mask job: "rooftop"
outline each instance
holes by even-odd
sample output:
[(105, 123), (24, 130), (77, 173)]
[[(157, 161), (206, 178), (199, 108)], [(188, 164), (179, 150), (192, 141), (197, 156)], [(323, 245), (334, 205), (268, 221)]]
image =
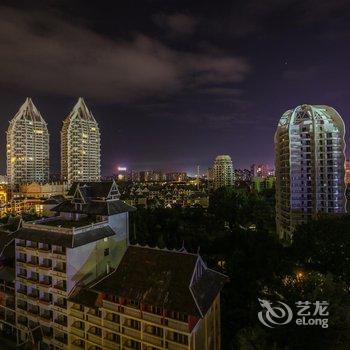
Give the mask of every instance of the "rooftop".
[(48, 219), (42, 220), (38, 220), (34, 222), (36, 224), (55, 227), (72, 228), (77, 228), (86, 226), (97, 223), (95, 218), (90, 216), (85, 216), (87, 217), (83, 217), (78, 220), (71, 220), (65, 219), (61, 217), (55, 217)]
[[(227, 277), (205, 267), (203, 275), (195, 285), (190, 285), (198, 263), (202, 261), (199, 256), (182, 251), (172, 251), (154, 248), (135, 246), (129, 246), (119, 265), (112, 273), (77, 293), (71, 300), (83, 304), (97, 301), (97, 295), (90, 292), (105, 293), (161, 308), (199, 317), (205, 314), (226, 281)], [(85, 300), (86, 291), (89, 291), (89, 300)]]

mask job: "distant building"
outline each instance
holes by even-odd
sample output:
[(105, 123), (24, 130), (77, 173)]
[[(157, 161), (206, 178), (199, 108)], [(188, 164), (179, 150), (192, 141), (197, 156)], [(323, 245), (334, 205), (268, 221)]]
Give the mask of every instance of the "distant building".
[(131, 174), (127, 169), (126, 167), (118, 167), (116, 172), (115, 177), (117, 181), (121, 181), (125, 182), (126, 181), (130, 181), (131, 179)]
[(17, 113), (11, 121), (7, 131), (7, 176), (9, 184), (12, 186), (23, 183), (34, 182), (47, 182), (49, 178), (49, 135), (46, 123), (39, 111), (35, 106), (30, 98), (28, 97)]
[(187, 180), (187, 173), (185, 172), (171, 172), (166, 174), (166, 181), (173, 182), (183, 182)]
[(253, 177), (263, 177), (263, 178), (273, 174), (270, 174), (269, 166), (266, 164), (258, 164), (260, 165), (253, 164), (251, 167), (251, 172)]
[(67, 181), (69, 185), (76, 181), (100, 181), (100, 133), (98, 124), (82, 98), (80, 98), (69, 115), (64, 121), (61, 133), (61, 174), (62, 180)]
[(49, 198), (53, 196), (59, 196), (57, 195), (65, 196), (68, 191), (68, 186), (67, 182), (61, 182), (41, 183), (37, 183), (33, 182), (28, 184), (21, 184), (19, 187), (19, 191), (17, 196), (21, 197), (32, 198)]
[(284, 113), (279, 122), (275, 136), (276, 190), (276, 213), (277, 231), (280, 238), (290, 242), (294, 230), (297, 225), (307, 222), (310, 218), (317, 218), (319, 214), (324, 213), (340, 214), (346, 212), (345, 181), (345, 171), (344, 167), (345, 161), (345, 125), (340, 115), (331, 107), (320, 105), (302, 105)]
[(233, 184), (234, 177), (233, 172), (233, 164), (230, 156), (228, 155), (220, 155), (216, 157), (214, 164), (213, 172), (214, 180), (213, 178), (214, 185), (214, 189), (217, 189), (224, 186), (232, 186)]
[(235, 169), (234, 172), (234, 177), (235, 181), (239, 181), (250, 182), (252, 177), (252, 174), (250, 170), (246, 169)]

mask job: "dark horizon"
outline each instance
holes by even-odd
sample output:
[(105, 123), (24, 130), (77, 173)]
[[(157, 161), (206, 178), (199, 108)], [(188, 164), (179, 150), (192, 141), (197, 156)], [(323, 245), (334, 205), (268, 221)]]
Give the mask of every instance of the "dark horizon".
[(349, 68), (350, 3), (343, 1), (281, 1), (270, 0), (261, 4), (258, 0), (246, 1), (200, 2), (170, 1), (166, 3), (155, 0), (139, 3), (135, 0), (121, 6), (111, 2), (88, 4), (82, 1), (53, 3), (35, 1), (28, 5), (23, 1), (16, 2), (16, 8), (8, 1), (1, 1), (0, 14), (2, 64), (0, 68), (0, 97), (2, 129), (3, 136), (0, 141), (0, 173), (6, 173), (5, 134), (9, 122), (27, 96), (31, 97), (48, 124), (50, 136), (50, 161), (52, 174), (59, 172), (59, 147), (62, 122), (74, 105), (78, 96), (83, 96), (100, 126), (102, 146), (102, 175), (111, 175), (117, 166), (126, 166), (130, 169), (141, 170), (157, 169), (186, 171), (194, 173), (196, 164), (201, 165), (201, 172), (211, 165), (218, 154), (230, 154), (235, 168), (249, 168), (252, 163), (266, 163), (273, 166), (273, 136), (280, 116), (287, 110), (301, 104), (323, 104), (335, 107), (348, 126), (350, 113), (348, 76)]

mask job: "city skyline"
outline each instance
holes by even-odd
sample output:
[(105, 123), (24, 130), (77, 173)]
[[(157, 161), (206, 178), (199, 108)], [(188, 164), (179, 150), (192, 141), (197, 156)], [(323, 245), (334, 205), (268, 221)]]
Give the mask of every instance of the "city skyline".
[[(234, 5), (225, 1), (218, 5), (194, 2), (185, 5), (173, 2), (163, 6), (157, 2), (144, 4), (142, 13), (135, 13), (134, 6), (126, 4), (122, 6), (112, 5), (86, 4), (78, 1), (73, 4), (43, 5), (19, 3), (17, 7), (1, 8), (0, 23), (3, 27), (2, 49), (5, 71), (1, 72), (0, 88), (1, 120), (4, 125), (26, 96), (32, 96), (47, 121), (52, 138), (51, 157), (51, 172), (59, 171), (59, 140), (55, 140), (63, 119), (78, 96), (83, 96), (99, 121), (102, 135), (102, 175), (110, 175), (119, 164), (139, 170), (160, 168), (190, 171), (198, 164), (208, 167), (217, 154), (230, 154), (237, 167), (244, 168), (255, 162), (273, 164), (273, 144), (271, 140), (280, 115), (288, 108), (305, 103), (330, 105), (337, 109), (347, 124), (349, 115), (347, 70), (348, 52), (344, 49), (349, 21), (348, 4), (322, 1), (315, 10), (311, 0), (301, 3), (288, 0), (282, 3), (273, 2), (268, 6), (261, 6), (258, 1), (238, 2)], [(5, 155), (0, 151), (0, 171), (4, 173)], [(73, 61), (75, 56), (86, 58), (83, 63)], [(4, 149), (4, 140), (0, 139), (0, 149)]]

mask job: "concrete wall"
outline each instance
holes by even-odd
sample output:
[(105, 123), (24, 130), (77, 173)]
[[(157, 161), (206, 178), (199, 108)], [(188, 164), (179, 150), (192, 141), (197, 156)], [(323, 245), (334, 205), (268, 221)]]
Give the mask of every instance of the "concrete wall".
[[(72, 249), (67, 249), (67, 291), (70, 292), (79, 281), (84, 284), (88, 283), (107, 271), (107, 264), (111, 267), (116, 267), (119, 263), (126, 250), (128, 243), (128, 213), (122, 213), (108, 217), (108, 220), (111, 227), (116, 233), (116, 235)], [(107, 247), (109, 250), (109, 255), (105, 256), (104, 254)]]

